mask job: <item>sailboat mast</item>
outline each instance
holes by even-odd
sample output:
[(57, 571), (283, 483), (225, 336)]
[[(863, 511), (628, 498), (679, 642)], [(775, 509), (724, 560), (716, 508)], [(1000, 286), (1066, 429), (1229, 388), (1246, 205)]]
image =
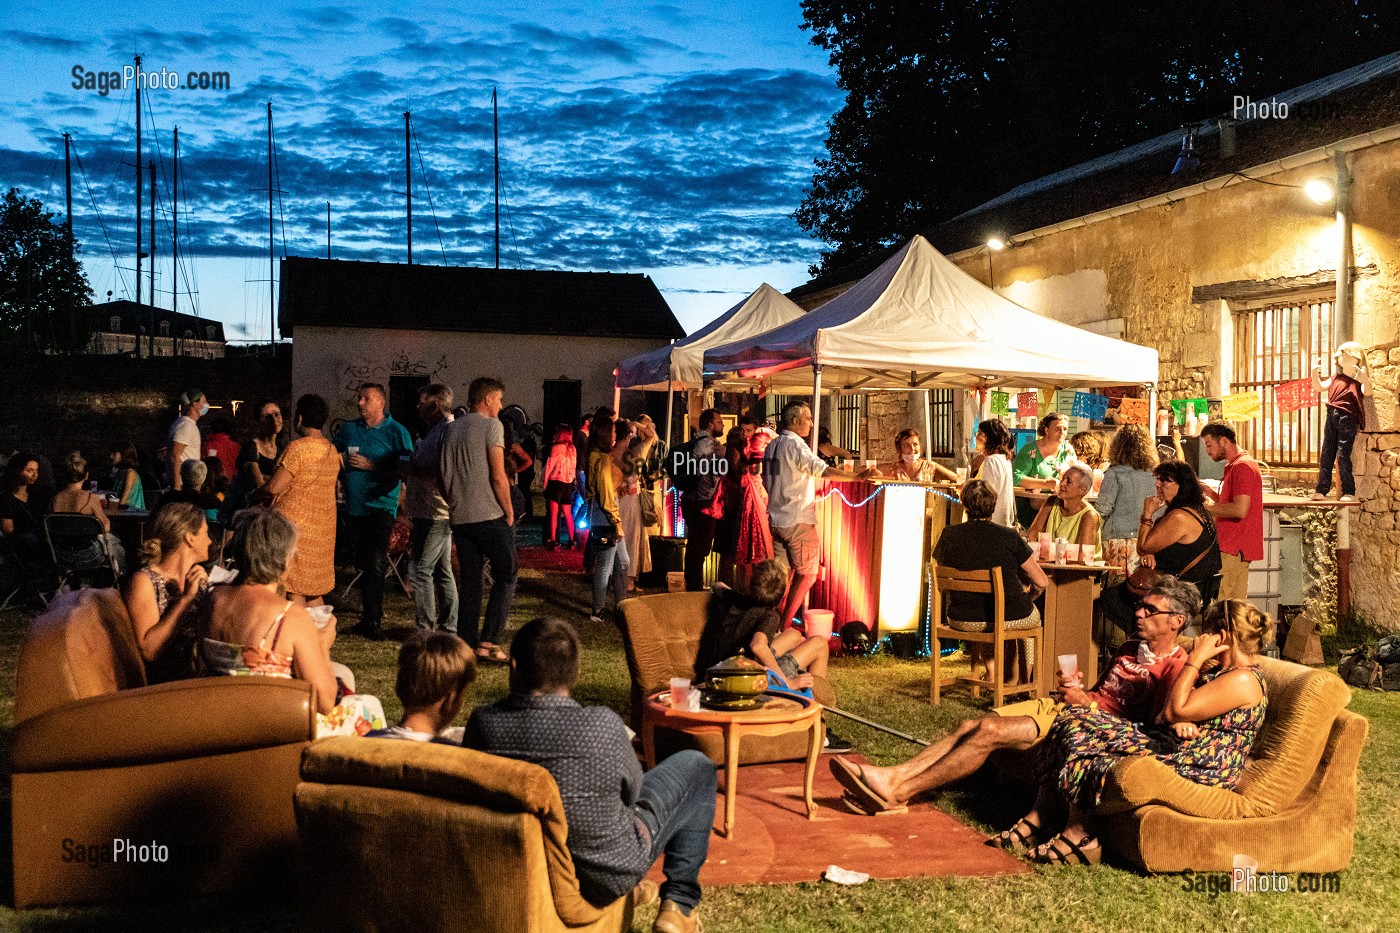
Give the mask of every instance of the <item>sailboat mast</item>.
[(172, 196), (172, 313), (178, 313), (178, 207), (179, 185), (179, 130), (177, 125), (173, 133), (173, 173)]
[[(142, 269), (142, 210), (143, 180), (141, 159), (142, 151), (141, 80), (139, 80), (141, 61), (141, 55), (135, 55), (135, 65), (138, 78), (135, 94), (136, 124), (135, 186), (136, 230), (136, 291), (135, 298), (138, 310), (142, 303), (141, 273)], [(138, 356), (139, 354), (139, 337), (138, 339)]]
[(275, 261), (273, 207), (273, 135), (272, 108), (269, 100), (267, 104), (267, 150), (268, 198), (269, 258), (269, 318), (270, 324), (269, 339), (270, 345), (275, 345), (276, 338), (275, 329)]
[(152, 320), (154, 323), (154, 310), (157, 304), (155, 280), (155, 269), (156, 239), (155, 235), (156, 207), (156, 178), (154, 170), (154, 159), (148, 161), (148, 177), (150, 181), (150, 210), (149, 223), (150, 227), (149, 266), (149, 292), (152, 310)]
[(402, 114), (404, 118), (404, 142), (406, 187), (405, 191), (406, 199), (407, 257), (407, 262), (410, 266), (413, 262), (412, 243), (412, 188), (410, 142), (410, 112), (406, 111)]
[(493, 111), (493, 178), (495, 229), (495, 268), (500, 269), (500, 181), (499, 158), (499, 136), (497, 90), (493, 85), (492, 99)]
[(331, 260), (331, 202), (327, 201), (326, 204), (326, 258)]
[[(70, 264), (74, 262), (74, 248), (72, 214), (71, 144), (71, 137), (69, 133), (64, 133), (65, 159), (65, 198), (66, 202), (65, 223), (65, 238), (68, 257)], [(76, 343), (76, 332), (73, 303), (71, 298), (67, 301), (68, 307), (68, 314), (70, 347)]]

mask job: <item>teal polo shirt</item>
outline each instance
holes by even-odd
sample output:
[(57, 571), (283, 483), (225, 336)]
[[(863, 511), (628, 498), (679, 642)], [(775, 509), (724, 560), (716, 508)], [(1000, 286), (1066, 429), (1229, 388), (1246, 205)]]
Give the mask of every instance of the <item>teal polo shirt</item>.
[(349, 447), (359, 447), (359, 453), (375, 463), (377, 469), (370, 471), (346, 467), (344, 473), (346, 514), (361, 517), (375, 510), (385, 511), (392, 515), (397, 513), (400, 482), (398, 473), (400, 458), (412, 454), (412, 443), (408, 431), (388, 414), (383, 421), (372, 429), (360, 418), (345, 423), (336, 434), (334, 443), (339, 452), (346, 453)]

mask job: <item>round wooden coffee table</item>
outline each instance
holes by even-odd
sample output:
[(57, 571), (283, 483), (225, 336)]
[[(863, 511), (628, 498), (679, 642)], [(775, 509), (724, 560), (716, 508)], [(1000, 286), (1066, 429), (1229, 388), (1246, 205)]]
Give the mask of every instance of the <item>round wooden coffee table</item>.
[(806, 730), (810, 736), (804, 781), (804, 799), (809, 820), (815, 817), (817, 807), (813, 797), (813, 780), (822, 745), (823, 732), (821, 714), (823, 707), (814, 700), (786, 694), (765, 694), (766, 702), (758, 708), (745, 711), (723, 711), (703, 709), (695, 712), (672, 710), (668, 690), (649, 697), (643, 709), (642, 736), (645, 762), (648, 770), (656, 766), (654, 734), (657, 725), (694, 735), (717, 734), (722, 737), (724, 748), (725, 788), (724, 837), (731, 838), (735, 815), (736, 787), (740, 740), (746, 736), (777, 736)]

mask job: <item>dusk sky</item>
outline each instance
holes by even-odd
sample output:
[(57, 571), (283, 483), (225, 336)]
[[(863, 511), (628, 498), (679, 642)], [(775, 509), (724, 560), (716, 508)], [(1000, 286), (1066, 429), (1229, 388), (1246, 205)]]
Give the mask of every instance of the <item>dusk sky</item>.
[(108, 92), (74, 88), (74, 65), (88, 72), (120, 71), (139, 52), (147, 71), (228, 72), (230, 90), (160, 89), (144, 94), (146, 158), (157, 159), (157, 303), (170, 307), (170, 132), (178, 124), (182, 157), (181, 248), (195, 254), (181, 269), (180, 309), (190, 311), (190, 277), (200, 314), (227, 322), (230, 339), (267, 339), (267, 233), (266, 102), (273, 104), (282, 194), (276, 252), (291, 255), (324, 256), (326, 201), (331, 202), (333, 255), (338, 258), (404, 262), (403, 111), (411, 111), (428, 187), (414, 157), (414, 262), (488, 266), (493, 262), (491, 172), (491, 89), (500, 97), (503, 267), (648, 273), (691, 332), (766, 281), (784, 291), (803, 282), (819, 248), (791, 219), (824, 146), (825, 124), (842, 100), (824, 54), (807, 41), (798, 0), (654, 4), (481, 2), (285, 6), (244, 2), (8, 2), (0, 42), (0, 180), (63, 214), (63, 132), (71, 133), (87, 179), (74, 169), (74, 219), (95, 301), (134, 296), (134, 85)]

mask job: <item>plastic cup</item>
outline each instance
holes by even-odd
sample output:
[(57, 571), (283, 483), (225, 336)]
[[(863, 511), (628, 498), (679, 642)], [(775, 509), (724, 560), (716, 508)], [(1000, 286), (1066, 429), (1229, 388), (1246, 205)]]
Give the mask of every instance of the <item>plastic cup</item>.
[(690, 678), (671, 678), (669, 683), (671, 704), (673, 709), (683, 709), (687, 707), (692, 687)]
[(960, 485), (966, 482), (968, 475), (968, 469), (965, 467), (960, 467), (955, 470), (956, 478), (956, 482)]
[(318, 629), (322, 629), (330, 622), (333, 617), (333, 607), (329, 605), (324, 604), (319, 606), (307, 607), (307, 611)]
[(866, 459), (864, 462), (865, 469), (869, 470), (875, 468), (877, 461), (874, 459)]
[(834, 619), (834, 612), (830, 610), (818, 609), (806, 609), (803, 614), (804, 632), (807, 637), (818, 637), (827, 638), (832, 634)]
[(1065, 563), (1069, 543), (1066, 538), (1061, 537), (1055, 539), (1053, 543), (1055, 558), (1058, 563)]
[(1068, 562), (1078, 562), (1080, 559), (1081, 549), (1081, 545), (1074, 543), (1067, 543), (1065, 546), (1065, 560)]
[(1078, 658), (1077, 654), (1067, 654), (1058, 656), (1057, 663), (1061, 675), (1067, 680), (1071, 680), (1078, 676), (1079, 672)]

